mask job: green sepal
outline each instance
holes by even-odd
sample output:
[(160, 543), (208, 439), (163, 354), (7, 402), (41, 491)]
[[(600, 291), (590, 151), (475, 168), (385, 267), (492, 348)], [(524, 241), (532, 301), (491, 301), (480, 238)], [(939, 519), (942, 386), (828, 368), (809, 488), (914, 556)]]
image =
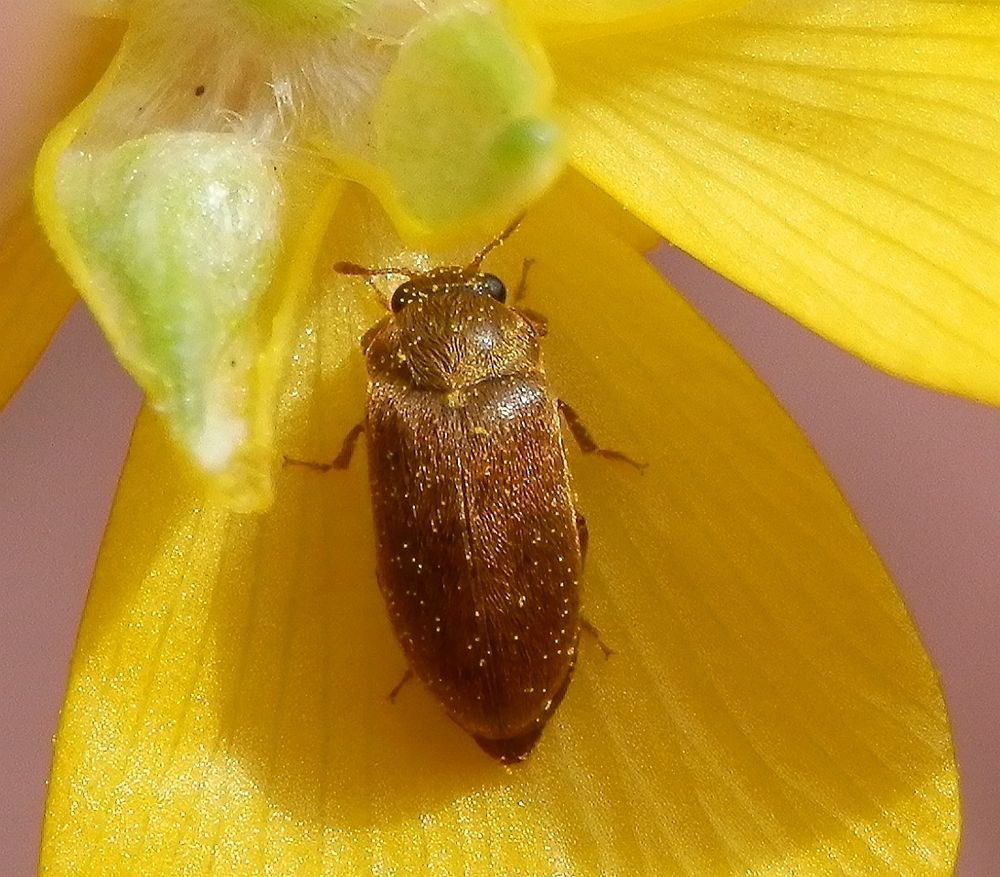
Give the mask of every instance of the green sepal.
[(237, 458), (254, 452), (250, 413), (252, 376), (262, 340), (256, 317), (259, 301), (270, 284), (281, 242), (282, 187), (277, 170), (262, 148), (240, 135), (197, 132), (158, 132), (104, 151), (67, 150), (59, 162), (56, 190), (67, 224), (93, 279), (84, 293), (123, 363), (140, 384), (174, 437), (209, 475), (233, 468)]
[(551, 115), (552, 79), (543, 55), (507, 15), (496, 9), (460, 5), (426, 18), (409, 33), (384, 80), (372, 116), (377, 165), (385, 172), (397, 216), (401, 213), (405, 224), (435, 233), (471, 225), (488, 228), (524, 208), (550, 184), (562, 166), (561, 137)]

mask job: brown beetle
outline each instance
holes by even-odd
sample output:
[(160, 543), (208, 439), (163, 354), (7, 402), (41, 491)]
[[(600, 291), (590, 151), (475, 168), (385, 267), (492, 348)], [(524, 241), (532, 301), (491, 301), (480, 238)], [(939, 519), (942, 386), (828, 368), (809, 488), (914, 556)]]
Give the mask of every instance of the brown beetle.
[(496, 276), (478, 271), (484, 256), (513, 230), (513, 225), (465, 266), (440, 267), (424, 273), (368, 268), (339, 262), (337, 271), (368, 276), (397, 273), (410, 276), (392, 295), (392, 313), (365, 334), (362, 345), (369, 375), (367, 419), (350, 433), (332, 467), (345, 468), (360, 432), (366, 432), (377, 551), (377, 577), (394, 630), (414, 673), (442, 703), (450, 716), (488, 753), (506, 764), (526, 758), (564, 695), (573, 671), (581, 625), (579, 583), (586, 543), (585, 520), (576, 512), (559, 419), (560, 409), (584, 450), (633, 461), (595, 446), (570, 408), (549, 393), (541, 363), (539, 342), (547, 330), (540, 315), (506, 306), (506, 287)]

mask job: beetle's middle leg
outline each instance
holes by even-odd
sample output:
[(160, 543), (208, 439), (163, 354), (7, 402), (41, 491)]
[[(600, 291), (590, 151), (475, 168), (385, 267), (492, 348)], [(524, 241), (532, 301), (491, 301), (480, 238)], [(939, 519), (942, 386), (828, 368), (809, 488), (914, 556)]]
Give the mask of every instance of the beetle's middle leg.
[(284, 465), (294, 465), (303, 466), (321, 472), (326, 472), (332, 469), (347, 469), (350, 463), (358, 440), (364, 430), (364, 422), (354, 426), (348, 433), (344, 440), (340, 452), (330, 463), (322, 463), (292, 458), (288, 456), (284, 456)]
[(557, 404), (575, 440), (580, 448), (584, 453), (593, 454), (627, 463), (641, 472), (646, 468), (648, 464), (639, 462), (619, 451), (600, 447), (596, 443), (574, 409), (567, 403), (560, 399)]

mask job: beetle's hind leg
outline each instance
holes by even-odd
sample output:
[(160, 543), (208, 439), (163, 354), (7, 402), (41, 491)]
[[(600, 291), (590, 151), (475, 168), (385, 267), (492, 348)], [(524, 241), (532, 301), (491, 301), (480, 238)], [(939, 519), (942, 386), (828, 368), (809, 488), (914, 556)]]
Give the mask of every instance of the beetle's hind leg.
[(606, 458), (620, 461), (632, 466), (641, 472), (646, 468), (648, 464), (639, 462), (619, 451), (600, 447), (596, 443), (574, 409), (567, 403), (560, 399), (557, 404), (574, 438), (581, 450), (585, 453), (598, 455)]
[(394, 703), (396, 698), (405, 685), (413, 679), (414, 673), (411, 667), (407, 669), (400, 680), (389, 693), (387, 697), (390, 703)]
[(581, 557), (581, 565), (585, 564), (589, 541), (589, 529), (587, 523), (586, 518), (577, 511), (575, 514), (575, 520)]
[(580, 628), (594, 639), (596, 643), (603, 653), (606, 660), (610, 658), (615, 652), (602, 640), (600, 632), (597, 627), (590, 622), (587, 618), (581, 615), (580, 620)]
[(340, 452), (330, 463), (323, 463), (298, 459), (287, 456), (284, 457), (283, 466), (293, 465), (301, 466), (325, 473), (331, 469), (347, 469), (353, 456), (358, 439), (364, 431), (364, 423), (358, 423), (349, 432), (344, 440)]

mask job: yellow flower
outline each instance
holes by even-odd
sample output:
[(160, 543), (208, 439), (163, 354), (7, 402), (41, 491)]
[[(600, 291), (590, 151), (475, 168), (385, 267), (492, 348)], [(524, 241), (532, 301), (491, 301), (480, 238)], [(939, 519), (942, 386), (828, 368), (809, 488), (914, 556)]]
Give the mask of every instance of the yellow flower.
[[(546, 358), (555, 389), (582, 411), (597, 436), (651, 463), (643, 478), (589, 459), (572, 459), (577, 489), (594, 537), (586, 577), (586, 609), (618, 652), (607, 664), (585, 647), (570, 692), (528, 763), (509, 771), (489, 762), (418, 688), (391, 707), (383, 698), (403, 670), (372, 577), (373, 553), (363, 467), (321, 478), (293, 470), (276, 475), (272, 510), (250, 517), (211, 497), (148, 410), (140, 418), (87, 605), (57, 744), (42, 850), (43, 874), (411, 874), (948, 874), (958, 835), (957, 781), (944, 708), (933, 673), (895, 591), (812, 451), (751, 373), (648, 267), (636, 251), (645, 233), (605, 192), (669, 239), (859, 355), (913, 379), (995, 402), (996, 108), (999, 8), (975, 3), (734, 2), (690, 0), (587, 3), (555, 0), (516, 4), (527, 58), (544, 48), (570, 167), (546, 195), (546, 143), (508, 202), (468, 190), (449, 205), (471, 229), (521, 201), (532, 204), (521, 229), (491, 261), (491, 270), (512, 278), (524, 256), (536, 259), (529, 301), (551, 318)], [(333, 260), (395, 265), (408, 254), (368, 193), (355, 185), (317, 187), (312, 140), (295, 171), (308, 176), (275, 262), (275, 285), (302, 293), (301, 311), (287, 295), (268, 315), (293, 342), (289, 352), (277, 344), (257, 386), (278, 385), (278, 366), (290, 362), (274, 429), (280, 451), (327, 459), (363, 408), (364, 379), (356, 341), (379, 311), (363, 287), (330, 271)], [(42, 215), (74, 277), (94, 272), (79, 241), (108, 226), (67, 219), (65, 147), (121, 123), (120, 109), (95, 123), (103, 98), (145, 71), (123, 67), (54, 135), (40, 167)], [(403, 191), (406, 149), (383, 162), (336, 152), (409, 233), (442, 231), (436, 185)], [(24, 307), (48, 270), (27, 222), (14, 222), (5, 239), (0, 316)], [(31, 333), (3, 318), (4, 379), (13, 387), (70, 300), (64, 293), (30, 313)], [(117, 181), (177, 148), (206, 143), (160, 139), (118, 157), (91, 180)], [(236, 168), (248, 157), (215, 140), (209, 147)], [(257, 164), (253, 196), (265, 199), (274, 180)], [(253, 3), (267, 34), (277, 3)], [(109, 298), (97, 296), (98, 313), (115, 336)]]

